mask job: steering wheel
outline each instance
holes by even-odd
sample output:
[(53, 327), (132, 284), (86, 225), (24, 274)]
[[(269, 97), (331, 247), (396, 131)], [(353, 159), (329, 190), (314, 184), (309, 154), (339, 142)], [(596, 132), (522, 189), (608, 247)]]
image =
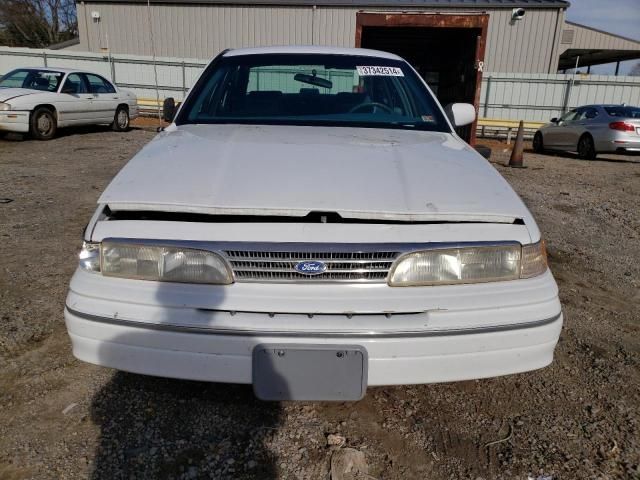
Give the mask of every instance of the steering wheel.
[(382, 103), (376, 102), (371, 102), (367, 101), (355, 106), (349, 110), (349, 113), (354, 113), (367, 107), (373, 107), (372, 112), (373, 114), (378, 107), (385, 110), (389, 113), (393, 114), (394, 112), (392, 108)]

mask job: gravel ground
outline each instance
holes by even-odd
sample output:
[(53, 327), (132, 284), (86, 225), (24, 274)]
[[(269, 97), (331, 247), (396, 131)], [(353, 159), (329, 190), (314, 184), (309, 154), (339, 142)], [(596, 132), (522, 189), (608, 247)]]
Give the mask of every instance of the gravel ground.
[[(297, 479), (352, 478), (385, 479), (521, 479), (532, 478), (575, 479), (640, 478), (640, 267), (640, 212), (640, 157), (604, 157), (588, 163), (570, 156), (525, 155), (526, 169), (505, 169), (503, 146), (494, 143), (493, 164), (519, 192), (536, 217), (549, 245), (551, 266), (561, 290), (566, 322), (553, 365), (542, 370), (503, 378), (435, 385), (370, 389), (364, 400), (354, 403), (265, 403), (255, 400), (250, 387), (159, 379), (112, 371), (78, 362), (72, 357), (62, 315), (66, 286), (75, 265), (81, 234), (100, 192), (123, 164), (155, 134), (141, 128), (123, 134), (98, 128), (69, 132), (50, 142), (0, 140), (0, 479), (71, 479), (216, 478)], [(338, 470), (352, 461), (353, 473), (341, 476)]]

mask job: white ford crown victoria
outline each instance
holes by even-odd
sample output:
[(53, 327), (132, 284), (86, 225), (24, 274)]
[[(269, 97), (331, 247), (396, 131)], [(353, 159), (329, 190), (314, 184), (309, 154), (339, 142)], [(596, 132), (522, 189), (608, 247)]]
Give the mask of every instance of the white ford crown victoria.
[(456, 135), (452, 126), (472, 122), (474, 113), (470, 105), (456, 104), (443, 110), (416, 72), (400, 57), (379, 51), (309, 47), (274, 47), (225, 51), (206, 68), (173, 118), (173, 123), (137, 154), (117, 175), (100, 198), (98, 207), (86, 229), (79, 267), (72, 278), (64, 315), (77, 359), (130, 372), (176, 378), (251, 384), (260, 399), (352, 400), (362, 398), (368, 386), (454, 381), (510, 374), (544, 367), (551, 362), (563, 321), (557, 286), (547, 266), (545, 247), (536, 223), (522, 201), (490, 164)]
[(55, 68), (19, 68), (8, 73), (0, 78), (0, 133), (7, 132), (30, 133), (32, 137), (41, 140), (48, 140), (54, 137), (58, 128), (81, 125), (96, 124), (110, 124), (115, 131), (124, 131), (128, 129), (130, 120), (138, 117), (138, 105), (136, 97), (133, 93), (119, 88), (98, 74), (71, 69)]

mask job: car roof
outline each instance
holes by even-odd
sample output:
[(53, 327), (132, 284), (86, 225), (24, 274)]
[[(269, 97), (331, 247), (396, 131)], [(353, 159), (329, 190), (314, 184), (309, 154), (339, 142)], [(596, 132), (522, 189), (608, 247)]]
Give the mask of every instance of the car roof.
[(66, 73), (64, 74), (71, 73), (84, 73), (97, 75), (106, 78), (106, 76), (102, 74), (94, 72), (81, 69), (74, 68), (56, 67), (29, 66), (23, 67), (18, 67), (12, 70), (37, 70), (44, 71)]
[[(26, 66), (24, 67), (18, 67), (15, 69), (26, 70), (34, 70), (47, 71), (64, 73), (68, 73), (80, 71), (78, 69), (74, 69), (61, 67), (54, 67), (32, 66)], [(86, 73), (91, 73), (90, 71)]]
[(585, 108), (590, 107), (588, 108), (603, 107), (627, 107), (638, 108), (627, 104), (592, 104), (588, 105), (583, 105), (575, 108)]
[(358, 48), (328, 47), (330, 46), (272, 46), (268, 47), (263, 47), (243, 48), (230, 50), (224, 53), (225, 57), (246, 55), (269, 54), (320, 54), (339, 55), (364, 56), (382, 58), (393, 60), (403, 60), (402, 58), (394, 54), (382, 51)]

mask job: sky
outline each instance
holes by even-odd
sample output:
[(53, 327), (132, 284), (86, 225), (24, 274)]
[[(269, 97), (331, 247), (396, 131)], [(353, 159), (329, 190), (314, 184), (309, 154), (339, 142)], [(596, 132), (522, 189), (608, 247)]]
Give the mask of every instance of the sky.
[[(640, 40), (640, 0), (569, 0), (571, 4), (566, 13), (567, 20), (603, 30), (615, 34), (638, 40)], [(615, 70), (615, 64), (611, 65), (592, 66), (591, 73), (598, 74), (613, 74)], [(620, 74), (626, 74), (638, 60), (623, 62), (620, 68)]]

